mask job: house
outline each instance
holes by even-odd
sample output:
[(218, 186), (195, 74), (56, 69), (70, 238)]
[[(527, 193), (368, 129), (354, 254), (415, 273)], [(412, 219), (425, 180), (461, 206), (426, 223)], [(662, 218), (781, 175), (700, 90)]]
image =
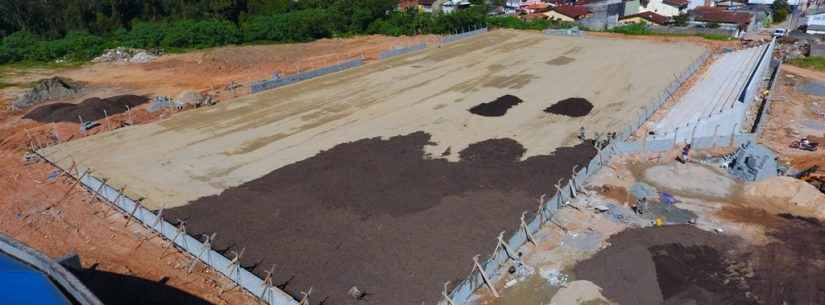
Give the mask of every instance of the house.
[(551, 20), (574, 22), (588, 17), (592, 14), (586, 6), (580, 5), (562, 5), (551, 8), (548, 12), (543, 13)]
[(672, 22), (672, 18), (664, 16), (651, 12), (643, 12), (637, 14), (624, 16), (619, 18), (618, 21), (619, 23), (624, 25), (629, 24), (637, 24), (643, 22), (649, 24), (660, 25), (660, 26), (669, 24)]
[(441, 12), (448, 14), (454, 12), (458, 10), (469, 8), (471, 4), (468, 0), (445, 0), (441, 5)]
[(522, 6), (520, 11), (523, 13), (528, 14), (532, 14), (545, 12), (549, 10), (549, 6), (548, 4), (539, 2), (540, 3), (532, 3)]
[(624, 0), (624, 7), (623, 11), (622, 16), (634, 15), (640, 13), (641, 11), (641, 1), (639, 0)]
[(418, 6), (418, 0), (399, 0), (398, 5), (398, 11), (402, 11), (406, 10), (410, 8), (417, 8)]
[(809, 56), (816, 57), (824, 57), (825, 55), (825, 44), (823, 44), (813, 43), (810, 48)]
[(806, 33), (811, 34), (825, 34), (825, 12), (816, 14), (808, 15), (806, 19)]
[(419, 9), (420, 11), (432, 13), (433, 11), (433, 6), (436, 0), (418, 0)]
[(641, 0), (640, 12), (652, 12), (664, 16), (668, 17), (672, 17), (680, 15), (687, 13), (689, 2), (689, 0)]
[(738, 31), (737, 36), (748, 29), (753, 23), (754, 18), (752, 14), (745, 12), (739, 12), (729, 11), (723, 8), (717, 7), (712, 7), (700, 6), (690, 12), (694, 25), (707, 26), (714, 24), (718, 25), (720, 28)]

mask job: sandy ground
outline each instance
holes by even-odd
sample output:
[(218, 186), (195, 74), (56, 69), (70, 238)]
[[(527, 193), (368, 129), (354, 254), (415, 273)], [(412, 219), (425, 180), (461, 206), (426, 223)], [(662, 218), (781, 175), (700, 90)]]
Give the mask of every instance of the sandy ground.
[[(825, 149), (821, 149), (825, 142), (825, 132), (818, 132), (805, 128), (800, 124), (805, 121), (813, 121), (825, 125), (825, 101), (825, 97), (812, 95), (795, 89), (797, 85), (810, 81), (825, 81), (825, 73), (805, 69), (784, 64), (772, 96), (773, 101), (770, 109), (764, 132), (759, 140), (777, 153), (781, 161), (786, 165), (798, 170), (802, 170), (814, 165), (818, 165), (825, 170)], [(791, 142), (806, 136), (820, 143), (820, 149), (815, 152), (804, 151), (790, 148)]]
[[(63, 69), (8, 69), (1, 74), (5, 82), (24, 86), (37, 80), (54, 76), (64, 77), (85, 83), (89, 88), (84, 97), (98, 96), (103, 97), (120, 94), (157, 95), (176, 96), (184, 90), (201, 91), (216, 95), (222, 100), (249, 93), (248, 87), (239, 88), (233, 95), (224, 88), (233, 81), (246, 86), (255, 81), (271, 77), (276, 71), (284, 75), (324, 66), (362, 56), (369, 60), (375, 60), (381, 52), (399, 46), (407, 46), (422, 42), (432, 43), (437, 40), (437, 36), (395, 37), (373, 35), (341, 39), (324, 39), (308, 43), (249, 46), (231, 46), (177, 54), (167, 54), (149, 63), (137, 64), (98, 63)], [(0, 101), (12, 98), (21, 91), (20, 87), (0, 89)]]
[[(436, 157), (448, 149), (459, 151), (471, 143), (493, 138), (512, 138), (528, 148), (524, 158), (553, 151), (557, 147), (574, 143), (579, 126), (586, 125), (588, 132), (608, 132), (620, 128), (641, 105), (645, 105), (669, 83), (669, 76), (685, 69), (705, 49), (686, 42), (678, 45), (612, 39), (548, 37), (540, 33), (501, 30), (417, 54), (369, 64), (364, 67), (311, 80), (276, 90), (246, 97), (214, 107), (187, 112), (157, 123), (122, 129), (102, 136), (90, 137), (44, 150), (50, 159), (66, 166), (73, 160), (95, 169), (117, 186), (126, 186), (135, 197), (145, 196), (148, 207), (177, 206), (203, 196), (217, 194), (225, 189), (254, 179), (283, 166), (306, 158), (340, 143), (368, 137), (385, 137), (422, 131), (432, 134), (434, 143), (426, 151)], [(594, 109), (589, 116), (577, 119), (541, 113), (541, 109), (568, 97), (584, 97), (593, 103)], [(466, 110), (479, 103), (491, 101), (504, 94), (513, 94), (525, 101), (501, 117), (494, 118), (471, 115)], [(559, 66), (559, 57), (573, 58)]]

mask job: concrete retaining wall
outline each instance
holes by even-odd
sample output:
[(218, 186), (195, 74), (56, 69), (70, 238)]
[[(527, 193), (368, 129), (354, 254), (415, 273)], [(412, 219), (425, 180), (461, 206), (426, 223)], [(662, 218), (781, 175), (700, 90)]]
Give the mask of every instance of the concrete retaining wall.
[(297, 82), (313, 78), (327, 74), (341, 71), (363, 65), (363, 60), (359, 58), (330, 66), (291, 75), (280, 78), (262, 81), (254, 83), (250, 86), (251, 92), (253, 94), (261, 91), (268, 90), (291, 84)]
[(442, 44), (446, 44), (477, 35), (488, 31), (487, 27), (477, 29), (457, 34), (448, 35), (444, 36), (440, 39)]
[(421, 43), (409, 47), (399, 48), (386, 51), (379, 54), (379, 60), (383, 60), (389, 58), (417, 51), (425, 49), (427, 47), (426, 43)]

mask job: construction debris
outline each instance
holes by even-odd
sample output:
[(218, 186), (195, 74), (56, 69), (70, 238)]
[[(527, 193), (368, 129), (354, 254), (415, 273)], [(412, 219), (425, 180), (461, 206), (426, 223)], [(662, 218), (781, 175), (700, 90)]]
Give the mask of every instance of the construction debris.
[(76, 94), (81, 91), (82, 85), (64, 78), (56, 77), (52, 77), (53, 78), (39, 80), (34, 86), (33, 88), (27, 91), (16, 99), (12, 104), (12, 106), (18, 109), (26, 108), (51, 100), (63, 98)]
[(147, 63), (152, 61), (160, 55), (143, 49), (134, 49), (119, 47), (114, 49), (109, 49), (99, 56), (93, 59), (92, 62), (97, 63), (119, 63), (123, 64), (128, 63)]

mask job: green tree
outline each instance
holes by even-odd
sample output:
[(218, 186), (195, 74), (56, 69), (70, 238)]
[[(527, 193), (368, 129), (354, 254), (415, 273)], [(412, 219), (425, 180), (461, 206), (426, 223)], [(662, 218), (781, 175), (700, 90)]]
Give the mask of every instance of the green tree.
[(786, 0), (774, 0), (771, 6), (772, 14), (772, 18), (773, 22), (778, 23), (782, 22), (787, 19), (790, 12), (790, 6)]

